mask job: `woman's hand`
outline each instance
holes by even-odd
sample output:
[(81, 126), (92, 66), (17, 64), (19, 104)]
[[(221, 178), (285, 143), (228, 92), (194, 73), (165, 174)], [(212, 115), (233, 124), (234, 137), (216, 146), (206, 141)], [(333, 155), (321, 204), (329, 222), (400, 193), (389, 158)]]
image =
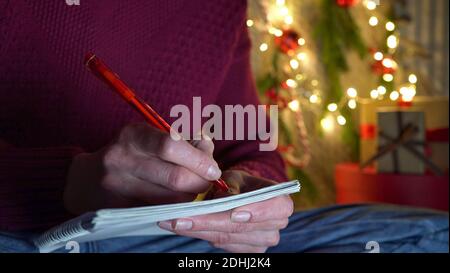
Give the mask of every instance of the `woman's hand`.
[[(196, 238), (208, 241), (214, 246), (232, 252), (265, 252), (268, 247), (277, 245), (280, 237), (279, 231), (287, 226), (288, 222), (288, 218), (293, 212), (293, 203), (289, 196), (281, 196), (269, 200), (251, 204), (233, 209), (229, 211), (211, 214), (160, 222), (159, 226), (164, 229), (169, 230), (177, 234)], [(225, 171), (223, 178), (233, 189), (235, 193), (248, 191), (275, 184), (274, 182), (264, 179), (251, 176), (244, 172), (240, 171)], [(207, 197), (221, 197), (225, 194), (216, 191)]]
[(209, 180), (216, 180), (221, 176), (221, 172), (212, 156), (214, 146), (211, 140), (205, 140), (197, 141), (195, 147), (185, 141), (175, 141), (166, 133), (145, 124), (134, 124), (126, 127), (121, 131), (117, 139), (110, 145), (94, 153), (81, 154), (75, 157), (70, 168), (64, 195), (65, 206), (70, 212), (78, 214), (91, 210), (108, 207), (124, 207), (149, 204), (173, 203), (193, 200), (197, 194), (206, 191), (210, 184)]

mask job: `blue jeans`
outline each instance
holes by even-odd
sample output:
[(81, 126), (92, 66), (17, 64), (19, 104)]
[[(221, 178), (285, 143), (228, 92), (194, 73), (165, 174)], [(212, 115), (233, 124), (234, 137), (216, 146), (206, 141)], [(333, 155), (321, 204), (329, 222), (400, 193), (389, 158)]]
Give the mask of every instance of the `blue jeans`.
[[(280, 243), (276, 246), (268, 249), (268, 252), (367, 252), (371, 251), (388, 252), (449, 252), (449, 217), (447, 213), (430, 210), (383, 205), (349, 205), (347, 206), (335, 206), (295, 213), (290, 219), (288, 227), (281, 231)], [(170, 236), (150, 236), (117, 238), (79, 244), (81, 252), (179, 252), (183, 253), (192, 252), (198, 253), (209, 252), (223, 252), (204, 241), (180, 236), (174, 235)], [(0, 252), (39, 252), (30, 241), (35, 233), (12, 233), (0, 232)], [(54, 252), (69, 252), (64, 247)]]

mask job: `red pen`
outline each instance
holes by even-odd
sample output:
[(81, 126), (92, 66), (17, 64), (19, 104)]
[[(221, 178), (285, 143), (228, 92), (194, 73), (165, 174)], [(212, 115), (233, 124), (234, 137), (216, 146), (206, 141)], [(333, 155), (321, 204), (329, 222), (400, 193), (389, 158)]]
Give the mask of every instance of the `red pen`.
[[(108, 67), (93, 53), (88, 53), (85, 57), (85, 64), (89, 69), (93, 73), (117, 93), (145, 118), (146, 121), (157, 128), (165, 132), (169, 133), (171, 128), (169, 124), (151, 107), (141, 99), (135, 95), (135, 94), (119, 77), (119, 76)], [(212, 181), (218, 188), (225, 192), (230, 192), (228, 185), (220, 177), (218, 180)]]

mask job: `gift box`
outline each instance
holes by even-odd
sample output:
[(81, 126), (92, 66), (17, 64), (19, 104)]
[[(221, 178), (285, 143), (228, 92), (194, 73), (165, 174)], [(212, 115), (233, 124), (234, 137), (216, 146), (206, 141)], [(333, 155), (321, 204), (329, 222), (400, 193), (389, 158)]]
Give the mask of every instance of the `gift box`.
[[(449, 162), (448, 130), (449, 120), (448, 97), (414, 97), (414, 101), (406, 104), (388, 100), (381, 100), (363, 99), (359, 100), (360, 147), (360, 162), (366, 162), (378, 152), (378, 140), (379, 128), (377, 114), (383, 108), (389, 107), (391, 111), (408, 112), (422, 112), (424, 116), (425, 142), (424, 149), (424, 153), (427, 159), (434, 163), (438, 168), (448, 174)], [(426, 167), (425, 172), (430, 171)]]
[(372, 160), (377, 157), (375, 166), (378, 173), (392, 173), (415, 174), (425, 174), (425, 166), (424, 157), (426, 157), (424, 147), (425, 143), (424, 112), (402, 111), (397, 111), (391, 108), (380, 108), (378, 114), (378, 150), (376, 154), (372, 156)]
[(384, 203), (429, 208), (448, 211), (449, 205), (449, 179), (448, 175), (438, 176), (431, 174), (420, 175), (402, 174), (377, 173), (373, 166), (361, 169), (359, 165), (355, 163), (341, 163), (336, 165), (335, 174), (336, 203), (341, 204), (370, 203)]

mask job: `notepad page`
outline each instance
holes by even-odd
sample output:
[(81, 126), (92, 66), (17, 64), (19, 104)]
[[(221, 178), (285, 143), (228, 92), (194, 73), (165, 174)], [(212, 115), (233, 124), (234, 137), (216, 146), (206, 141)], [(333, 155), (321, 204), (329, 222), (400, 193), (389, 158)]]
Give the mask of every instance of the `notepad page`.
[(146, 212), (144, 213), (152, 212), (156, 212), (160, 210), (164, 211), (174, 209), (190, 207), (194, 207), (206, 205), (211, 205), (217, 203), (227, 202), (231, 202), (237, 199), (246, 198), (250, 198), (264, 193), (271, 192), (294, 186), (300, 187), (299, 181), (295, 180), (289, 182), (279, 183), (272, 186), (262, 188), (252, 191), (226, 197), (208, 200), (193, 202), (189, 202), (172, 204), (151, 206), (146, 206), (133, 208), (115, 209), (104, 209), (97, 211), (97, 216), (107, 217), (108, 215), (112, 215), (116, 216), (122, 213), (128, 215), (133, 213)]
[(266, 200), (280, 195), (293, 193), (293, 191), (298, 191), (296, 187), (286, 187), (288, 188), (279, 189), (272, 192), (272, 191), (249, 197), (241, 198), (235, 198), (232, 202), (224, 200), (220, 202), (209, 203), (208, 201), (202, 201), (204, 203), (193, 206), (187, 206), (181, 210), (179, 209), (168, 209), (163, 211), (143, 213), (136, 215), (125, 215), (113, 217), (106, 217), (98, 214), (94, 221), (97, 227), (101, 227), (110, 225), (125, 224), (131, 222), (139, 222), (140, 219), (144, 219), (149, 222), (161, 221), (166, 220), (183, 217), (199, 215), (228, 210), (237, 207)]
[(141, 207), (125, 209), (106, 209), (97, 211), (97, 219), (103, 219), (116, 218), (121, 216), (128, 217), (146, 215), (156, 215), (160, 213), (166, 214), (174, 211), (177, 212), (181, 210), (198, 209), (214, 206), (222, 206), (226, 204), (237, 202), (240, 200), (247, 200), (251, 202), (260, 196), (265, 196), (274, 197), (272, 196), (283, 194), (283, 192), (290, 192), (293, 188), (300, 187), (298, 181), (293, 181), (291, 182), (287, 182), (245, 193), (234, 195), (227, 197), (209, 200), (194, 202), (190, 202), (174, 204)]
[(105, 209), (94, 212), (87, 213), (69, 221), (48, 231), (34, 241), (41, 252), (50, 252), (64, 246), (66, 241), (74, 240), (79, 243), (116, 237), (133, 236), (173, 234), (165, 230), (159, 228), (156, 223), (161, 221), (184, 217), (213, 213), (224, 211), (249, 204), (266, 200), (277, 196), (294, 193), (300, 191), (300, 185), (298, 181), (282, 183), (245, 193), (217, 199), (202, 201), (162, 205), (120, 209)]

